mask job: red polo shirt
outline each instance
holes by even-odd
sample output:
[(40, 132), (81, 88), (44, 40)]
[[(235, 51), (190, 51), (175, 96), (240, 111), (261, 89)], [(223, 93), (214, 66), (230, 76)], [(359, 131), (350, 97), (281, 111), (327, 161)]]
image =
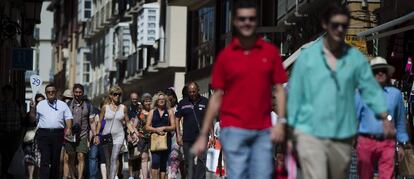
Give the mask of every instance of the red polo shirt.
[(226, 48), (224, 48), (218, 56), (212, 70), (212, 80), (211, 85), (213, 89), (220, 89), (224, 91), (221, 104), (220, 112), (221, 128), (234, 127), (252, 130), (259, 130), (271, 127), (271, 120), (272, 86), (275, 84), (281, 84), (287, 82), (287, 75), (284, 69), (277, 47), (258, 38), (253, 48), (248, 50), (242, 48), (238, 39), (234, 37), (232, 41)]

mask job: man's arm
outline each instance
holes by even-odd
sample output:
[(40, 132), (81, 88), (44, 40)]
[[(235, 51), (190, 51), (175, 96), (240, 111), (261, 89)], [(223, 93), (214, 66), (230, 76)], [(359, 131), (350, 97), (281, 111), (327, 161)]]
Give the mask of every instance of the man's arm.
[(388, 120), (388, 116), (386, 102), (384, 95), (384, 91), (374, 77), (370, 66), (364, 56), (361, 55), (361, 58), (364, 58), (362, 64), (357, 67), (357, 77), (358, 89), (360, 90), (363, 101), (367, 104), (376, 115), (380, 117), (383, 122), (384, 136), (388, 138), (394, 138), (396, 132), (393, 121)]
[(379, 84), (374, 77), (370, 66), (367, 60), (363, 56), (360, 58), (364, 58), (362, 64), (357, 67), (357, 88), (359, 89), (361, 96), (363, 100), (377, 116), (379, 116), (381, 119), (386, 120), (388, 114), (387, 111), (386, 103), (383, 90)]
[(30, 122), (32, 122), (32, 123), (36, 121), (36, 112), (37, 110), (35, 105), (33, 101), (31, 100), (30, 104), (30, 108), (29, 115)]
[(192, 149), (195, 154), (199, 155), (206, 150), (207, 144), (207, 139), (208, 133), (212, 125), (214, 118), (218, 115), (221, 104), (223, 94), (224, 94), (223, 90), (216, 90), (211, 97), (208, 106), (203, 123), (202, 129), (201, 130), (200, 135), (197, 140)]
[(69, 134), (70, 136), (72, 132), (71, 131), (73, 120), (74, 119), (67, 119), (65, 120), (66, 126), (67, 130), (66, 128), (66, 133), (67, 137)]
[(276, 90), (274, 94), (276, 98), (278, 115), (279, 120), (277, 124), (272, 128), (270, 137), (273, 142), (275, 143), (279, 143), (284, 141), (285, 137), (285, 125), (286, 121), (285, 116), (285, 106), (286, 98), (284, 88), (282, 84), (278, 84), (274, 87), (276, 87)]
[(91, 130), (90, 128), (90, 130), (92, 134), (92, 138), (96, 136), (97, 119), (95, 118), (98, 118), (98, 115), (96, 115), (92, 116), (94, 117), (90, 116), (92, 118), (89, 118), (89, 122)]
[(276, 96), (277, 110), (278, 118), (285, 118), (286, 102), (286, 96), (284, 88), (282, 84), (278, 84), (274, 86), (276, 87), (276, 91), (274, 94), (275, 98)]
[(64, 109), (65, 107), (64, 114), (64, 118), (66, 125), (66, 134), (67, 136), (72, 135), (71, 128), (72, 130), (73, 118), (72, 113), (69, 108), (65, 103), (64, 105)]
[(183, 145), (181, 130), (181, 124), (180, 126), (182, 118), (183, 117), (175, 117), (176, 131), (177, 142), (179, 145)]

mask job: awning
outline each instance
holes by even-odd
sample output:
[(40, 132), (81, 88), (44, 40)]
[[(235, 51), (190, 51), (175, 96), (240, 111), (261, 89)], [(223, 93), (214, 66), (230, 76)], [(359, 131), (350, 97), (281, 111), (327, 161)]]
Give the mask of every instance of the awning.
[(307, 43), (303, 45), (291, 55), (285, 60), (283, 61), (283, 65), (285, 69), (286, 69), (292, 65), (299, 56), (302, 49), (307, 48), (314, 44), (316, 42), (320, 40), (324, 35), (324, 34), (322, 35), (315, 40)]
[[(368, 39), (366, 40), (370, 40), (384, 37), (398, 33), (399, 33), (413, 29), (414, 29), (414, 27), (410, 26), (402, 27), (402, 28), (386, 32), (379, 34), (373, 35), (373, 34), (378, 32), (395, 26), (403, 23), (409, 20), (414, 19), (414, 11), (410, 13), (401, 17), (388, 22), (380, 25), (376, 27), (369, 29), (363, 32), (357, 34), (357, 37), (362, 37)], [(366, 37), (370, 35), (372, 35), (373, 36), (369, 37)]]

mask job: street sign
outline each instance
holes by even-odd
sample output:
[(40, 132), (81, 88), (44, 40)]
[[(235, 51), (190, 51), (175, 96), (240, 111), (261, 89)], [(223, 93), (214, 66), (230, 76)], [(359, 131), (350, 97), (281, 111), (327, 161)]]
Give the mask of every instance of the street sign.
[(30, 77), (30, 83), (32, 91), (32, 98), (34, 102), (35, 100), (34, 98), (35, 96), (39, 90), (41, 85), (42, 85), (42, 81), (38, 75), (33, 75), (31, 76)]
[(31, 48), (13, 48), (12, 51), (12, 69), (15, 70), (32, 70), (33, 62), (33, 49)]

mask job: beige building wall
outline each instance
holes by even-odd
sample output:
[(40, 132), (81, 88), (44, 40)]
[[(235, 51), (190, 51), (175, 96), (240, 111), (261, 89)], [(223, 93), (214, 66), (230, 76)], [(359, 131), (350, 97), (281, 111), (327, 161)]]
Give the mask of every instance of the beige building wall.
[(349, 0), (348, 3), (348, 8), (351, 13), (351, 17), (350, 26), (348, 31), (348, 35), (355, 35), (366, 30), (375, 26), (376, 26), (377, 18), (373, 12), (377, 9), (380, 8), (380, 2), (379, 0), (375, 1), (369, 1), (365, 3), (361, 2), (364, 0)]
[(187, 37), (187, 7), (179, 6), (167, 6), (166, 23), (166, 65), (172, 67), (185, 67), (186, 63), (186, 51), (187, 43), (186, 45)]

